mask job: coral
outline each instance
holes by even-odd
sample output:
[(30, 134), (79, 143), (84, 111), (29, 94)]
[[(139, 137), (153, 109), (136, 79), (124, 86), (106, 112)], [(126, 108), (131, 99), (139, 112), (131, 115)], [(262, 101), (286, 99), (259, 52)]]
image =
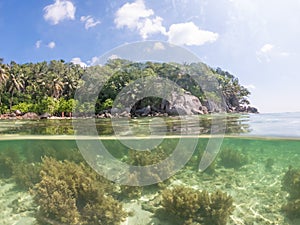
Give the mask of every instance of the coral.
[(224, 167), (237, 169), (244, 165), (248, 163), (248, 157), (238, 151), (234, 150), (230, 148), (223, 148), (220, 154), (220, 162)]
[(230, 216), (234, 209), (233, 205), (233, 201), (232, 197), (220, 191), (210, 194), (206, 190), (201, 191), (193, 189), (188, 187), (181, 186), (177, 186), (172, 189), (165, 189), (162, 193), (162, 205), (165, 212), (170, 216), (176, 216), (180, 220), (184, 220), (179, 222), (181, 224), (193, 224), (197, 223), (204, 224), (208, 224), (225, 225), (229, 216)]
[(115, 190), (114, 185), (99, 175), (90, 168), (83, 164), (77, 164), (73, 162), (65, 161), (58, 161), (52, 158), (46, 157), (42, 159), (41, 177), (41, 181), (37, 184), (32, 192), (34, 195), (34, 200), (39, 206), (37, 217), (41, 224), (53, 219), (57, 223), (74, 224), (87, 224), (92, 225), (101, 224), (114, 225), (119, 224), (127, 215), (118, 201), (114, 199), (112, 195)]

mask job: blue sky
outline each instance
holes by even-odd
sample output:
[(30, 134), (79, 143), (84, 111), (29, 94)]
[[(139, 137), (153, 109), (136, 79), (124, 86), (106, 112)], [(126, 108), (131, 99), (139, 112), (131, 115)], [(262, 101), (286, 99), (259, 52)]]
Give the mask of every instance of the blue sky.
[(249, 88), (252, 93), (250, 100), (261, 112), (277, 112), (300, 111), (300, 74), (298, 69), (300, 56), (300, 1), (290, 0), (283, 1), (273, 0), (164, 0), (157, 1), (153, 0), (109, 0), (53, 0), (37, 1), (1, 0), (0, 5), (0, 56), (8, 64), (12, 59), (18, 63), (35, 62), (54, 59), (62, 59), (88, 65), (95, 63), (100, 56), (114, 48), (123, 44), (146, 40), (153, 40), (167, 42), (184, 47), (196, 54), (202, 61), (215, 68), (219, 67), (237, 76), (242, 84)]

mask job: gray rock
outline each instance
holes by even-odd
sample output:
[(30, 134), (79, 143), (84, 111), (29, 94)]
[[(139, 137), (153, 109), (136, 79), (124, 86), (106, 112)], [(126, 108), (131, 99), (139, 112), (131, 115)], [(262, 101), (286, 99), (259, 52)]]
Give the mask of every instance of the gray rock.
[(19, 110), (17, 110), (14, 112), (16, 115), (17, 116), (21, 116), (22, 114), (23, 113)]
[(32, 112), (28, 112), (26, 113), (21, 117), (24, 119), (39, 119), (39, 117), (36, 113)]
[(247, 108), (247, 112), (252, 113), (258, 113), (258, 109), (254, 107), (248, 106)]
[(46, 112), (47, 113), (44, 113), (38, 117), (41, 119), (47, 119), (52, 116), (50, 114)]
[(225, 104), (219, 103), (217, 103), (213, 101), (209, 100), (207, 101), (206, 101), (205, 105), (208, 111), (208, 112), (213, 113), (217, 113), (224, 112), (228, 111), (228, 106), (224, 103)]
[(201, 114), (205, 113), (200, 109), (202, 109), (202, 105), (198, 97), (192, 95), (188, 92), (181, 93), (173, 92), (171, 94), (171, 99), (168, 100), (170, 101), (164, 100), (162, 101), (161, 105), (161, 109), (166, 111), (169, 115), (186, 115)]
[(148, 116), (151, 112), (151, 108), (149, 104), (148, 106), (141, 109), (139, 109), (135, 110), (135, 114), (141, 116)]
[(144, 112), (140, 115), (144, 116), (148, 116), (151, 112), (151, 108), (149, 104), (148, 106), (144, 108)]
[(112, 116), (113, 114), (113, 116), (120, 113), (122, 111), (118, 108), (111, 108), (110, 112)]
[(14, 112), (9, 115), (11, 117), (16, 117), (16, 114)]

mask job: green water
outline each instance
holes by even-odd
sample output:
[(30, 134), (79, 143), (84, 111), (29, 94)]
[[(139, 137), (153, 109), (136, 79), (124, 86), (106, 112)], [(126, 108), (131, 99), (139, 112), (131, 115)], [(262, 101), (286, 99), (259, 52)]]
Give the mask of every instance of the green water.
[[(130, 120), (130, 124), (134, 126), (136, 138), (129, 137), (120, 123), (120, 130), (125, 132), (120, 139), (112, 135), (113, 131), (111, 123), (107, 120), (96, 120), (96, 128), (101, 138), (85, 136), (80, 137), (76, 140), (71, 120), (35, 121), (0, 121), (0, 224), (18, 224), (23, 225), (46, 224), (85, 224), (158, 225), (207, 224), (275, 224), (298, 225), (300, 215), (298, 189), (300, 190), (300, 172), (287, 176), (289, 168), (300, 169), (300, 138), (293, 137), (270, 136), (271, 126), (267, 131), (262, 129), (263, 125), (246, 116), (232, 116), (226, 119), (227, 125), (224, 138), (218, 136), (220, 147), (211, 143), (210, 132), (211, 118), (203, 117), (198, 124), (189, 123), (189, 135), (180, 135), (181, 128), (187, 126), (176, 118), (164, 118), (166, 127), (153, 123), (151, 118)], [(175, 203), (169, 204), (165, 193), (182, 186), (196, 191), (207, 191), (212, 197), (218, 190), (223, 193), (223, 201), (228, 195), (232, 200), (232, 211), (227, 214), (218, 214), (220, 207), (226, 209), (226, 202), (212, 205), (213, 218), (223, 217), (227, 219), (214, 222), (197, 211), (186, 211), (189, 204)], [(202, 160), (210, 160), (209, 166), (203, 171), (198, 171)], [(192, 194), (182, 202), (194, 201), (196, 194)], [(100, 149), (106, 150), (116, 161), (110, 160)], [(287, 130), (293, 134), (299, 131), (282, 126), (282, 131)], [(148, 167), (145, 171), (136, 171), (135, 167)], [(155, 135), (150, 138), (146, 138), (154, 129)], [(196, 127), (200, 127), (200, 134), (195, 133)], [(287, 177), (295, 183), (285, 182)], [(173, 161), (166, 161), (174, 155)], [(290, 203), (296, 203), (286, 210)], [(188, 195), (188, 189), (182, 193)], [(257, 132), (264, 135), (255, 136)], [(123, 185), (125, 183), (139, 186)], [(121, 167), (117, 166), (120, 161)]]
[[(163, 189), (173, 187), (177, 185), (183, 185), (210, 192), (211, 193), (219, 189), (233, 197), (235, 208), (232, 214), (227, 220), (227, 224), (297, 224), (297, 220), (288, 218), (280, 208), (288, 201), (287, 192), (282, 189), (282, 179), (289, 166), (300, 169), (300, 140), (294, 139), (233, 137), (225, 137), (220, 150), (214, 162), (213, 168), (209, 168), (204, 172), (198, 172), (198, 166), (202, 155), (207, 145), (209, 138), (199, 138), (195, 151), (185, 166), (160, 187), (149, 186), (141, 188), (141, 195), (137, 197), (121, 197), (114, 193), (114, 198), (118, 199), (121, 203), (130, 208), (130, 203), (140, 206), (140, 210), (127, 219), (128, 224), (145, 224), (139, 222), (141, 216), (147, 225), (152, 221), (156, 224), (174, 224), (172, 216), (156, 219), (155, 211), (149, 209), (143, 205), (152, 205), (155, 198)], [(79, 164), (84, 162), (75, 140), (70, 139), (54, 139), (50, 136), (40, 139), (36, 136), (27, 139), (6, 137), (0, 141), (0, 171), (1, 180), (0, 185), (1, 190), (0, 205), (4, 213), (1, 219), (1, 224), (13, 224), (18, 221), (22, 224), (34, 224), (36, 210), (36, 204), (26, 190), (15, 182), (15, 173), (14, 168), (19, 164), (27, 164), (36, 165), (40, 164), (45, 156), (52, 157), (60, 161), (67, 160)], [(101, 141), (112, 155), (119, 160), (130, 164), (130, 150), (117, 140), (106, 139)], [(248, 158), (243, 165), (226, 164), (222, 158), (222, 153), (227, 149), (233, 150)], [(166, 154), (160, 160), (172, 153), (172, 149), (178, 144), (179, 138), (168, 138), (163, 141), (160, 146)], [(57, 218), (51, 218), (52, 224), (63, 224), (53, 222)], [(159, 204), (152, 207), (159, 208)]]

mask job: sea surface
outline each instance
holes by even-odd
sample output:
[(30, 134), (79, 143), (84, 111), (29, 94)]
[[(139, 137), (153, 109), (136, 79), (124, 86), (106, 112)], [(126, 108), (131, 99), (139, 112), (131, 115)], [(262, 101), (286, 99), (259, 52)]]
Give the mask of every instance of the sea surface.
[[(251, 114), (207, 115), (192, 117), (169, 117), (124, 119), (63, 119), (31, 121), (27, 120), (0, 120), (0, 224), (22, 224), (26, 225), (41, 224), (69, 224), (51, 210), (46, 213), (36, 191), (40, 186), (41, 171), (29, 173), (25, 168), (32, 166), (32, 171), (45, 163), (45, 159), (51, 158), (62, 164), (70, 162), (90, 168), (112, 183), (119, 190), (109, 194), (122, 205), (123, 209), (130, 213), (124, 220), (111, 224), (146, 225), (160, 225), (183, 224), (190, 219), (177, 212), (175, 222), (174, 215), (170, 214), (162, 202), (162, 192), (181, 186), (212, 193), (219, 190), (232, 197), (234, 210), (226, 218), (226, 224), (279, 224), (300, 224), (300, 208), (291, 215), (285, 208), (292, 200), (284, 179), (289, 169), (300, 169), (300, 113), (270, 113), (268, 114)], [(147, 176), (133, 169), (139, 166), (144, 166), (157, 165)], [(86, 218), (78, 201), (76, 206), (81, 219)], [(90, 224), (106, 224), (99, 220)], [(197, 224), (197, 218), (190, 224)], [(165, 216), (160, 215), (165, 209)], [(297, 203), (300, 199), (292, 199)], [(136, 174), (132, 180), (131, 174)], [(26, 183), (26, 179), (33, 183)], [(204, 221), (203, 224), (212, 224)]]

